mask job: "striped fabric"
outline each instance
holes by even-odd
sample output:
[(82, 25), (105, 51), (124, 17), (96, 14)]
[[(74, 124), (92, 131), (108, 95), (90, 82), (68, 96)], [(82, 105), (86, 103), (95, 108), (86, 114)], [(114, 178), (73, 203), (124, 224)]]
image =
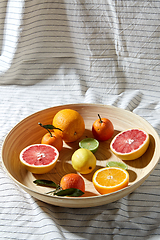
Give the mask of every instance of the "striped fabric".
[[(48, 0), (1, 0), (0, 5), (0, 126), (0, 144), (1, 148), (5, 136), (18, 122), (29, 115), (45, 108), (68, 103), (99, 103), (111, 105), (131, 111), (141, 116), (149, 122), (160, 135), (160, 2), (156, 0), (151, 1), (147, 0), (140, 1), (126, 0), (121, 1), (99, 0), (76, 1)], [(131, 194), (115, 202), (102, 206), (86, 209), (73, 209), (53, 206), (35, 199), (16, 185), (4, 171), (1, 166), (0, 170), (0, 239), (40, 240), (57, 239), (77, 239), (105, 239), (109, 240), (134, 239), (160, 240), (160, 164), (156, 168), (147, 180)]]

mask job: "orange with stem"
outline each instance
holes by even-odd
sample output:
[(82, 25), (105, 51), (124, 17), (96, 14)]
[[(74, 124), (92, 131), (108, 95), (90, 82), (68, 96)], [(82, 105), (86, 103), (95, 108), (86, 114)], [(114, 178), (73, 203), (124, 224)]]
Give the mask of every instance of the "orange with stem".
[(50, 131), (50, 129), (58, 129), (56, 128), (52, 125), (44, 125), (40, 123), (39, 124), (40, 126), (44, 128), (49, 132), (47, 133), (42, 137), (41, 144), (46, 144), (54, 146), (59, 152), (60, 152), (63, 146), (63, 141), (60, 135), (59, 134), (54, 132), (55, 131)]
[(112, 123), (109, 119), (105, 118), (101, 118), (99, 114), (98, 115), (99, 119), (98, 119), (93, 123), (92, 127), (92, 131), (93, 135), (97, 140), (101, 141), (105, 141), (111, 138), (114, 132), (114, 128)]

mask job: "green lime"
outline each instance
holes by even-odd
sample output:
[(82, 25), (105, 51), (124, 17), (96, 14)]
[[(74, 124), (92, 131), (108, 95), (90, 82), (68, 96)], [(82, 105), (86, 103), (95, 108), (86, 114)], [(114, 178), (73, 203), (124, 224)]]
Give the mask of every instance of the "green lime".
[(84, 139), (79, 142), (79, 146), (80, 148), (84, 148), (89, 150), (93, 153), (95, 153), (97, 150), (99, 146), (99, 144), (98, 140), (97, 140), (93, 138), (86, 138)]
[(111, 162), (107, 162), (106, 166), (109, 167), (119, 167), (125, 169), (126, 171), (128, 167), (125, 163), (114, 161), (109, 161)]

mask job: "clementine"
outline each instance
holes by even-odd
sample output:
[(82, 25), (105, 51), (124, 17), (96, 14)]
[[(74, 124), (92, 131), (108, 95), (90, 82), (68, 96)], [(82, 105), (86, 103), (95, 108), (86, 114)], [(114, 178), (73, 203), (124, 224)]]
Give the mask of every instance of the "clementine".
[[(56, 128), (60, 128), (58, 129), (53, 130), (60, 135), (65, 142), (73, 142), (80, 138), (83, 134), (85, 129), (85, 125), (83, 117), (76, 111), (72, 109), (63, 109), (56, 113), (56, 114), (53, 119), (53, 124)], [(58, 130), (61, 129), (62, 131)]]
[(83, 179), (79, 174), (74, 173), (70, 173), (65, 175), (61, 178), (60, 185), (64, 191), (66, 189), (73, 188), (79, 189), (83, 192), (85, 192), (85, 183)]
[(41, 143), (44, 144), (52, 145), (53, 146), (60, 152), (63, 146), (63, 141), (60, 135), (54, 132), (50, 132), (49, 134), (49, 132), (45, 134), (42, 138)]
[(105, 118), (101, 118), (99, 114), (98, 113), (99, 118), (100, 119), (98, 119), (93, 123), (92, 127), (92, 131), (93, 135), (97, 140), (101, 141), (105, 141), (111, 138), (114, 132), (114, 128), (112, 123), (109, 119)]

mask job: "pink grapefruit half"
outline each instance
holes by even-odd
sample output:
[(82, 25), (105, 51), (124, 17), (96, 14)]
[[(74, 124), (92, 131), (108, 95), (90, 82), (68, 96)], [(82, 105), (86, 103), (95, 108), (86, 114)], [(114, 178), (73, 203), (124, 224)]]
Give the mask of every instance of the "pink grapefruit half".
[(129, 129), (121, 132), (114, 137), (112, 141), (111, 140), (110, 148), (115, 155), (124, 160), (133, 160), (138, 158), (142, 156), (146, 151), (149, 145), (149, 135), (144, 130), (138, 129), (134, 128), (136, 129)]
[(30, 145), (23, 149), (20, 154), (20, 160), (27, 170), (33, 173), (38, 174), (43, 174), (48, 172), (51, 171), (56, 164), (59, 156), (59, 154), (58, 150), (54, 147), (50, 145), (44, 144), (32, 144), (34, 145)]

